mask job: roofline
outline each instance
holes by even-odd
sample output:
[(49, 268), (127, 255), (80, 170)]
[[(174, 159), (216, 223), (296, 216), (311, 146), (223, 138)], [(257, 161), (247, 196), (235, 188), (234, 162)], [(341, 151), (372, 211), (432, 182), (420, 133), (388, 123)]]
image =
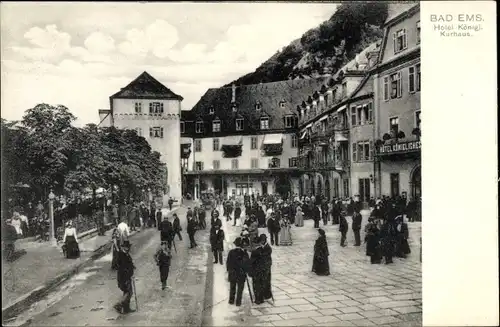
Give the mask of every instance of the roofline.
[(354, 91), (353, 91), (349, 97), (350, 98), (355, 98), (356, 95), (362, 88), (370, 78), (372, 76), (368, 72), (362, 80), (358, 85)]
[(416, 2), (414, 6), (409, 8), (401, 13), (394, 17), (390, 20), (384, 23), (384, 28), (387, 28), (394, 25), (403, 20), (414, 15), (416, 12), (420, 11), (420, 2)]
[(178, 100), (182, 101), (184, 99), (183, 97), (179, 95), (171, 96), (118, 96), (118, 95), (121, 91), (120, 89), (120, 91), (111, 96), (110, 97), (111, 101), (113, 99), (141, 99), (160, 100)]
[[(380, 50), (377, 60), (377, 64), (378, 63), (381, 63), (384, 55), (384, 51), (387, 43), (388, 37), (389, 28), (396, 24), (397, 23), (405, 19), (414, 15), (415, 14), (420, 11), (420, 3), (417, 3), (416, 5), (404, 11), (389, 21), (384, 24), (384, 33)], [(374, 67), (374, 70), (377, 66), (378, 68), (378, 64)]]

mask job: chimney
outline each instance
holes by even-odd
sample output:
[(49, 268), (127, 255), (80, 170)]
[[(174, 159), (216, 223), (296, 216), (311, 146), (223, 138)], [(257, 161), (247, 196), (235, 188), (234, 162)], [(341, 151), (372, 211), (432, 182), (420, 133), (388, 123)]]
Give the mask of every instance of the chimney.
[(234, 83), (232, 85), (232, 98), (231, 102), (234, 103), (236, 102), (236, 87)]

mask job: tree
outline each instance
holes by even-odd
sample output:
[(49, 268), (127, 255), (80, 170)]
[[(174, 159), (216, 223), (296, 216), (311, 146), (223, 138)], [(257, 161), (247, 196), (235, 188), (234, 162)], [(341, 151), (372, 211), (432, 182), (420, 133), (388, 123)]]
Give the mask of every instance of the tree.
[(64, 179), (68, 171), (68, 157), (73, 149), (71, 147), (71, 141), (68, 136), (72, 129), (71, 123), (75, 120), (75, 116), (69, 112), (69, 109), (62, 105), (54, 106), (46, 104), (40, 104), (32, 108), (27, 110), (21, 122), (22, 126), (26, 128), (27, 132), (27, 144), (26, 158), (28, 166), (32, 179), (32, 183), (39, 197), (46, 198), (51, 188), (52, 188), (61, 195), (64, 185)]

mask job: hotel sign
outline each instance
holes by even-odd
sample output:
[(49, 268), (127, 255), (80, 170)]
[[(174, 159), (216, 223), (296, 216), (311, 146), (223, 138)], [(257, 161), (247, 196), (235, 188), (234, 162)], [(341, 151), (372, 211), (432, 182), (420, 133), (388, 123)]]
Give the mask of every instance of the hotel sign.
[(421, 147), (421, 141), (412, 141), (408, 142), (400, 142), (393, 144), (387, 145), (383, 145), (379, 147), (379, 154), (382, 155), (392, 154), (399, 153), (404, 153), (420, 151)]

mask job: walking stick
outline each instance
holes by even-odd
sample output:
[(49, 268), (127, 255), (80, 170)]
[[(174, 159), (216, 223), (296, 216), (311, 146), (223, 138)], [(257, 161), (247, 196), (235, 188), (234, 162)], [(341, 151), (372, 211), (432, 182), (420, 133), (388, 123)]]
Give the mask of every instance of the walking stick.
[(246, 281), (249, 293), (250, 299), (251, 299), (251, 303), (254, 303), (253, 297), (250, 286), (248, 279), (248, 276), (246, 276)]
[(139, 308), (137, 300), (137, 295), (135, 281), (135, 277), (131, 277), (133, 278), (132, 280), (133, 290), (135, 298), (136, 306), (136, 310), (139, 311)]

